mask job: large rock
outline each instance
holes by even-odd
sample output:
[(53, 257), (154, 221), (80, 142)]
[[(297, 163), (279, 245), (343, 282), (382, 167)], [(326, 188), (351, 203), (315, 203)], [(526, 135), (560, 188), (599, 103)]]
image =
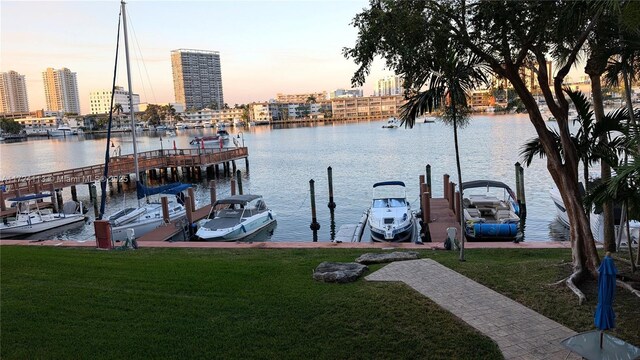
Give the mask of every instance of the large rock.
[(411, 251), (405, 252), (379, 253), (367, 253), (362, 255), (355, 260), (357, 263), (364, 264), (369, 264), (384, 263), (398, 261), (410, 260), (414, 260), (419, 258), (419, 253)]
[(368, 268), (367, 266), (356, 263), (345, 263), (323, 262), (314, 270), (313, 277), (316, 280), (326, 282), (333, 282), (344, 283), (356, 281)]

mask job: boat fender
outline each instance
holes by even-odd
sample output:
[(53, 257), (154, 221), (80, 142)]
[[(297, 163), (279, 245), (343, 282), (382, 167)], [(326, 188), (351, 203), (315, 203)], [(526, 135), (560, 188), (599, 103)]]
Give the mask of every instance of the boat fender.
[(242, 224), (241, 228), (244, 233), (246, 233), (247, 232), (245, 226), (243, 225)]
[(269, 220), (273, 220), (273, 217), (271, 212), (269, 212), (268, 215)]

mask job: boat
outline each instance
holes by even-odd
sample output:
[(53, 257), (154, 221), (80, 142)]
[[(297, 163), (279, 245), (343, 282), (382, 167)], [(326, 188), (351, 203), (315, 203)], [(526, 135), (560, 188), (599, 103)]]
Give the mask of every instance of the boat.
[(73, 132), (72, 128), (66, 125), (61, 125), (55, 130), (50, 130), (48, 131), (48, 135), (52, 137), (66, 137), (67, 135), (71, 135), (74, 133)]
[(465, 225), (465, 234), (467, 239), (471, 241), (515, 241), (518, 235), (520, 219), (519, 215), (520, 209), (514, 192), (503, 182), (489, 180), (477, 180), (463, 183), (461, 188), (464, 196), (462, 203)]
[(267, 207), (261, 195), (246, 194), (244, 195), (235, 195), (216, 201), (212, 206), (208, 217), (202, 220), (198, 224), (199, 228), (196, 233), (196, 237), (203, 240), (212, 241), (234, 241), (241, 240), (252, 235), (271, 224), (276, 222), (276, 216), (274, 212)]
[(212, 136), (194, 137), (190, 142), (191, 145), (200, 146), (204, 143), (204, 145), (219, 144), (221, 140), (219, 136), (215, 135), (216, 136)]
[(177, 122), (179, 123), (176, 123), (175, 127), (180, 130), (187, 129), (189, 128), (188, 124), (181, 122)]
[(0, 238), (6, 238), (29, 235), (75, 223), (85, 220), (81, 203), (73, 201), (64, 204), (60, 213), (53, 213), (51, 209), (41, 209), (39, 200), (46, 198), (50, 198), (52, 194), (43, 193), (39, 193), (8, 199), (15, 202), (16, 213), (14, 218), (10, 218), (5, 222), (0, 222)]
[[(150, 200), (142, 206), (136, 207), (129, 207), (116, 212), (107, 218), (111, 225), (111, 236), (113, 241), (123, 241), (128, 239), (128, 231), (132, 228), (135, 239), (165, 224), (163, 216), (162, 204), (159, 198), (154, 200)], [(167, 194), (176, 195), (176, 200), (170, 200), (168, 203), (168, 213), (170, 222), (186, 217), (186, 209), (184, 205), (184, 191), (192, 186), (188, 184), (175, 183), (159, 187), (151, 188), (146, 187), (138, 182), (138, 199), (146, 198), (152, 195), (161, 194)]]
[[(561, 224), (570, 229), (569, 219), (559, 189), (554, 186), (549, 192), (551, 198), (556, 208), (557, 218)], [(595, 241), (600, 243), (604, 243), (604, 217), (602, 212), (596, 212), (595, 207), (591, 212), (589, 217), (591, 230)], [(629, 223), (629, 233), (631, 234), (632, 244), (637, 245), (640, 241), (640, 222), (632, 219)], [(618, 209), (614, 209), (614, 220), (616, 233), (619, 231), (621, 219), (621, 213)], [(629, 237), (627, 234), (626, 227), (624, 225), (621, 243), (628, 244)]]
[(225, 129), (221, 129), (217, 131), (217, 134), (222, 140), (227, 141), (229, 139), (230, 135)]
[[(137, 177), (136, 183), (137, 197), (138, 202), (137, 207), (129, 207), (116, 212), (107, 217), (111, 227), (111, 237), (113, 241), (123, 241), (132, 237), (137, 238), (165, 224), (160, 198), (152, 202), (149, 196), (160, 194), (175, 194), (178, 199), (168, 201), (168, 214), (170, 222), (186, 216), (186, 209), (182, 200), (185, 194), (181, 193), (191, 185), (176, 183), (153, 188), (145, 186), (138, 174), (140, 174), (136, 136), (136, 131), (131, 131), (133, 146), (133, 154), (134, 170)], [(121, 13), (124, 32), (125, 54), (129, 92), (133, 93), (128, 52), (128, 39), (125, 32), (127, 28), (125, 2), (121, 0)], [(106, 187), (106, 181), (101, 182), (102, 198), (99, 219), (104, 215)], [(109, 155), (109, 136), (107, 136), (107, 149), (104, 173), (106, 178), (108, 173)], [(134, 112), (130, 112), (131, 130), (136, 129), (136, 121)], [(133, 97), (129, 97), (129, 108), (133, 108)], [(145, 205), (141, 204), (141, 199), (146, 199)]]
[(391, 117), (387, 119), (387, 123), (386, 124), (381, 127), (383, 128), (397, 128), (399, 127), (399, 123), (398, 119), (394, 117)]
[(405, 184), (400, 181), (386, 181), (373, 184), (373, 197), (370, 209), (368, 211), (368, 218), (367, 222), (370, 230), (372, 240), (377, 241), (398, 242), (411, 241), (414, 235), (415, 223), (416, 225), (415, 215), (411, 210), (410, 205), (406, 198), (406, 191)]

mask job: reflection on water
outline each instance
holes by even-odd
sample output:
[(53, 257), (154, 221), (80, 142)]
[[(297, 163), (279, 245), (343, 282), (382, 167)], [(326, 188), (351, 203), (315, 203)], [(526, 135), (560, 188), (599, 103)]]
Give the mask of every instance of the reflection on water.
[[(317, 233), (318, 241), (330, 241), (342, 225), (357, 223), (371, 201), (373, 184), (380, 181), (401, 180), (407, 185), (407, 198), (413, 204), (418, 204), (419, 175), (424, 174), (426, 165), (431, 164), (433, 197), (443, 197), (443, 174), (448, 173), (457, 182), (452, 128), (439, 122), (418, 124), (412, 129), (382, 129), (381, 124), (386, 120), (316, 124), (300, 124), (228, 129), (232, 136), (242, 139), (248, 148), (250, 173), (246, 171), (243, 160), (235, 163), (241, 171), (244, 192), (263, 195), (266, 202), (278, 215), (278, 225), (270, 241), (312, 241), (313, 235), (309, 227), (311, 220), (308, 183), (312, 178), (315, 182), (317, 219), (321, 227)], [(501, 181), (515, 189), (515, 163), (519, 161), (520, 146), (537, 134), (526, 115), (473, 116), (469, 125), (459, 131), (460, 150), (463, 181), (486, 179)], [(29, 175), (98, 164), (105, 160), (106, 141), (103, 135), (31, 140), (25, 142), (0, 145), (0, 173), (4, 177)], [(548, 192), (553, 184), (543, 161), (536, 160), (525, 172), (525, 186), (528, 212), (524, 240), (529, 241), (545, 241), (549, 239), (566, 239), (562, 232), (549, 230), (556, 215)], [(178, 130), (175, 136), (167, 137), (164, 132), (151, 131), (138, 134), (138, 151), (145, 151), (172, 148), (174, 141), (178, 149), (193, 148), (189, 143), (195, 136), (213, 135), (217, 129), (200, 129)], [(134, 187), (125, 185), (121, 194), (114, 188), (107, 197), (107, 214), (116, 212), (126, 205), (136, 205)], [(188, 182), (194, 182), (198, 206), (209, 204), (210, 194), (207, 183), (182, 178)], [(123, 155), (132, 153), (133, 144), (129, 133), (122, 133), (113, 138), (114, 146), (120, 146)], [(66, 232), (57, 238), (76, 238), (82, 240), (93, 238), (93, 227), (90, 223), (78, 233)], [(330, 165), (333, 170), (333, 187), (336, 206), (333, 217), (329, 208), (327, 170)], [(218, 198), (230, 195), (230, 178), (214, 179)], [(94, 218), (87, 185), (77, 185), (78, 198), (90, 209), (88, 216)], [(70, 199), (69, 189), (63, 191), (64, 200)]]

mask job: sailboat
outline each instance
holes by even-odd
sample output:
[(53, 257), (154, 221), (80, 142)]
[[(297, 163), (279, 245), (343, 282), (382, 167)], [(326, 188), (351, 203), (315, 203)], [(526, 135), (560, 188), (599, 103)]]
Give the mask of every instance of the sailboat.
[[(113, 241), (123, 241), (132, 237), (137, 238), (165, 224), (160, 199), (150, 200), (149, 196), (159, 194), (171, 194), (176, 195), (176, 200), (169, 200), (168, 213), (170, 221), (178, 220), (186, 216), (186, 210), (183, 200), (184, 196), (182, 192), (192, 186), (184, 184), (176, 183), (154, 188), (146, 187), (140, 177), (136, 136), (135, 112), (130, 110), (131, 124), (131, 133), (133, 145), (133, 154), (135, 174), (137, 178), (136, 183), (138, 202), (138, 207), (129, 207), (116, 212), (107, 217), (111, 225), (111, 237)], [(125, 2), (121, 0), (121, 12), (124, 35), (125, 55), (129, 93), (133, 93), (132, 87), (127, 30)], [(108, 133), (105, 171), (105, 179), (108, 172), (109, 154), (109, 135)], [(100, 213), (100, 219), (104, 212), (105, 184), (101, 184), (103, 188), (103, 202)], [(129, 109), (134, 109), (132, 96), (129, 96)], [(141, 204), (141, 199), (146, 199), (146, 204)]]

